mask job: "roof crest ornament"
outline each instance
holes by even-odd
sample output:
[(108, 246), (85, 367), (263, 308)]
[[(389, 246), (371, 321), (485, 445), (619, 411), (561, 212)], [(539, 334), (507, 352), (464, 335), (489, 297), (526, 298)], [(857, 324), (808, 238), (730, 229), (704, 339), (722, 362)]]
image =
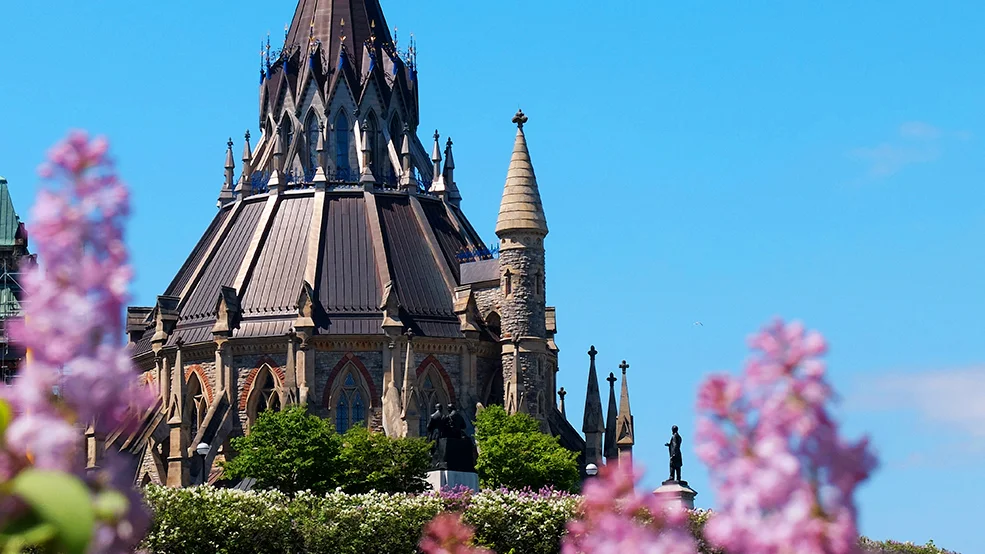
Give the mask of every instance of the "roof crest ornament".
[(513, 123), (517, 124), (518, 128), (522, 131), (524, 125), (529, 119), (523, 112), (522, 110), (518, 109), (517, 113), (514, 116), (512, 120)]

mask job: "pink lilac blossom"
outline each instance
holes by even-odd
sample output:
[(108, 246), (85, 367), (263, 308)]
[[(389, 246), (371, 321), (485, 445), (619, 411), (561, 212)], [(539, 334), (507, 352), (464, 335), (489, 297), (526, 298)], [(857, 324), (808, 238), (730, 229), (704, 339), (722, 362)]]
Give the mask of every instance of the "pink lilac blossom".
[(445, 512), (436, 516), (425, 528), (424, 533), (419, 545), (424, 554), (493, 554), (490, 550), (478, 547), (470, 546), (473, 536), (473, 529), (464, 523), (458, 513)]
[[(12, 326), (13, 337), (30, 352), (6, 398), (16, 415), (6, 432), (4, 458), (10, 462), (0, 464), (0, 471), (13, 472), (28, 465), (83, 475), (81, 430), (87, 425), (100, 437), (117, 430), (131, 431), (152, 400), (150, 391), (140, 385), (122, 340), (122, 318), (131, 272), (123, 239), (123, 223), (130, 209), (127, 188), (117, 177), (107, 156), (108, 144), (104, 139), (91, 139), (83, 132), (74, 132), (49, 152), (49, 161), (39, 169), (42, 177), (62, 184), (56, 189), (39, 192), (30, 228), (43, 268), (29, 268), (24, 278), (25, 318)], [(126, 471), (110, 471), (121, 464), (109, 455), (101, 471), (86, 476), (94, 492), (115, 489), (131, 496), (130, 511), (98, 530), (93, 552), (129, 551), (146, 523), (140, 516), (141, 505), (128, 482), (113, 482), (128, 475)]]
[(562, 554), (695, 554), (697, 546), (688, 527), (688, 512), (681, 508), (672, 508), (662, 505), (652, 493), (640, 492), (636, 486), (639, 478), (630, 463), (603, 467), (598, 477), (586, 482), (578, 516), (567, 524), (568, 533), (562, 543)]
[(750, 339), (750, 347), (756, 352), (740, 378), (723, 375), (709, 377), (699, 389), (696, 452), (709, 468), (716, 486), (720, 510), (705, 526), (705, 538), (732, 554), (858, 554), (857, 511), (852, 497), (856, 486), (870, 475), (877, 465), (866, 438), (851, 443), (841, 438), (826, 405), (833, 399), (833, 391), (824, 378), (826, 367), (821, 358), (828, 348), (821, 334), (806, 331), (801, 324), (778, 321)]

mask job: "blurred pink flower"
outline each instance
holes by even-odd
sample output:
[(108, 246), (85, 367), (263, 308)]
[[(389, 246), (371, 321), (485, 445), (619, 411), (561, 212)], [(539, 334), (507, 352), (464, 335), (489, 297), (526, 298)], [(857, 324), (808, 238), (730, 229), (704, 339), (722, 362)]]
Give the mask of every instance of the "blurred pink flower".
[(778, 554), (788, 552), (803, 554), (853, 554), (858, 552), (858, 535), (853, 490), (875, 469), (876, 461), (865, 439), (852, 443), (842, 440), (826, 406), (833, 393), (824, 378), (825, 366), (820, 358), (828, 349), (821, 334), (806, 331), (801, 324), (777, 321), (749, 340), (750, 347), (760, 353), (749, 361), (741, 378), (721, 375), (708, 378), (699, 391), (698, 410), (702, 414), (697, 427), (696, 453), (709, 466), (722, 509), (704, 527), (707, 539), (732, 554)]
[(421, 550), (426, 554), (492, 554), (491, 551), (483, 548), (470, 546), (473, 536), (473, 529), (461, 521), (461, 514), (446, 512), (438, 515), (426, 526), (420, 544)]

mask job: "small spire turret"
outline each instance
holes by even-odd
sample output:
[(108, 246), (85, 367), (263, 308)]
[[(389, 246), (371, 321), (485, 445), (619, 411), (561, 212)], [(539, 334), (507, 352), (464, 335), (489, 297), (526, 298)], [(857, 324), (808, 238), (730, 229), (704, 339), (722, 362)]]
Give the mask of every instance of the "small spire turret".
[(368, 132), (369, 131), (367, 122), (363, 121), (361, 128), (361, 135), (362, 155), (363, 161), (359, 183), (363, 185), (367, 190), (372, 189), (376, 181), (372, 169), (372, 155)]
[(410, 129), (408, 124), (404, 122), (402, 133), (402, 143), (400, 151), (401, 170), (400, 187), (406, 190), (411, 190), (416, 189), (416, 182), (412, 176), (410, 141)]
[(529, 118), (519, 109), (512, 121), (518, 126), (513, 153), (509, 168), (495, 231), (500, 238), (512, 233), (531, 233), (542, 236), (548, 235), (548, 228), (533, 167), (525, 138), (523, 127)]
[(602, 440), (605, 429), (603, 423), (601, 401), (595, 360), (597, 352), (593, 344), (588, 352), (590, 363), (582, 430), (585, 435), (586, 442), (585, 461), (586, 465), (593, 463), (597, 465), (601, 464), (602, 458)]
[(234, 175), (235, 165), (232, 150), (233, 143), (230, 137), (227, 143), (227, 149), (224, 170), (225, 168), (225, 179), (218, 198), (217, 206), (220, 207), (232, 201), (234, 197), (233, 191), (234, 183)]
[(627, 377), (626, 374), (629, 365), (624, 359), (619, 367), (622, 371), (622, 378), (619, 410), (616, 428), (616, 444), (618, 448), (618, 456), (621, 464), (624, 461), (631, 461), (632, 453), (632, 448), (635, 442), (634, 422), (630, 406)]
[(241, 175), (234, 191), (234, 195), (239, 198), (244, 198), (253, 194), (251, 182), (252, 174), (252, 152), (250, 142), (251, 135), (249, 130), (246, 130), (244, 137), (244, 147), (242, 157), (243, 167)]
[(434, 142), (431, 156), (431, 160), (433, 165), (433, 174), (432, 178), (434, 184), (437, 184), (440, 180), (442, 176), (441, 167), (441, 161), (442, 159), (439, 141), (440, 136), (438, 131), (436, 128), (434, 135)]
[(616, 446), (616, 425), (618, 414), (618, 409), (614, 389), (617, 379), (611, 371), (609, 376), (606, 380), (609, 384), (609, 392), (608, 405), (605, 422), (605, 434), (603, 446), (603, 453), (607, 463), (617, 463), (618, 454), (618, 450)]

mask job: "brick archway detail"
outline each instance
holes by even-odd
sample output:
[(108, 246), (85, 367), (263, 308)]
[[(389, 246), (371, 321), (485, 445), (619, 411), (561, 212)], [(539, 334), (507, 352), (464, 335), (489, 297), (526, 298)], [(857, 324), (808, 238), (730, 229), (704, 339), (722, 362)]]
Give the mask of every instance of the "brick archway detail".
[(370, 399), (369, 408), (377, 407), (379, 402), (377, 389), (373, 380), (370, 374), (360, 358), (351, 352), (346, 352), (333, 368), (329, 374), (323, 394), (323, 406), (328, 407), (331, 405), (330, 398), (334, 383), (343, 369), (350, 363), (358, 370), (369, 389)]
[(198, 378), (206, 395), (209, 405), (211, 405), (213, 400), (213, 390), (211, 382), (207, 377), (201, 365), (195, 364), (187, 367), (184, 373), (184, 377), (186, 384), (188, 383), (192, 374), (195, 374)]
[(451, 403), (457, 404), (456, 393), (450, 377), (438, 359), (433, 355), (428, 355), (417, 368), (416, 372), (416, 376), (419, 380), (422, 375), (426, 372), (429, 366), (433, 367), (441, 377), (443, 381)]
[(271, 373), (276, 381), (277, 387), (282, 387), (286, 378), (285, 370), (277, 364), (273, 359), (268, 356), (263, 356), (258, 361), (245, 380), (244, 384), (239, 396), (239, 406), (245, 407), (254, 383), (260, 371), (265, 365), (269, 367)]

